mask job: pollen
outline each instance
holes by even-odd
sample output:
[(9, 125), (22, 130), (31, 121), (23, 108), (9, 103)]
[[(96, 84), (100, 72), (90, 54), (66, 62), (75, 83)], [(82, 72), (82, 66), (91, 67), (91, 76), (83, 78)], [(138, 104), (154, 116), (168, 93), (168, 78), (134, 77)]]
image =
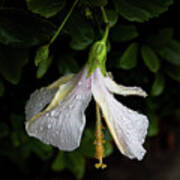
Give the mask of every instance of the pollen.
[(99, 162), (95, 164), (95, 167), (99, 169), (100, 168), (104, 169), (105, 167), (106, 169), (107, 165), (103, 163), (104, 153), (104, 145), (105, 141), (104, 139), (103, 128), (104, 128), (102, 124), (101, 119), (100, 109), (98, 104), (96, 104), (96, 114), (97, 118), (96, 125), (96, 131), (95, 136), (96, 138), (94, 143), (95, 145), (96, 155), (95, 153), (95, 158), (99, 160)]

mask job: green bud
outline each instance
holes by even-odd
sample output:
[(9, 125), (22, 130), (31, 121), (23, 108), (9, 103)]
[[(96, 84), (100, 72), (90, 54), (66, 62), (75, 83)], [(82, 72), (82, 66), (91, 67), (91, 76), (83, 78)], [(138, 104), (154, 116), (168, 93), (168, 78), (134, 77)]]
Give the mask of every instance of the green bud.
[(37, 51), (34, 62), (35, 62), (35, 65), (38, 66), (41, 62), (46, 60), (48, 58), (49, 54), (49, 45), (43, 45), (45, 46), (41, 46)]
[(107, 44), (103, 41), (98, 41), (94, 43), (90, 51), (88, 61), (89, 66), (89, 70), (88, 75), (90, 75), (94, 72), (97, 67), (99, 67), (104, 75), (106, 74), (105, 66), (107, 50), (106, 45)]

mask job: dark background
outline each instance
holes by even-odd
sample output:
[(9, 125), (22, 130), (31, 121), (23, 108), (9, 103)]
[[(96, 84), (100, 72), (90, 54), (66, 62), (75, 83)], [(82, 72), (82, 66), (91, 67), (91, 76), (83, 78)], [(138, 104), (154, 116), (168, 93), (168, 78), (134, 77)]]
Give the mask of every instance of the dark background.
[[(152, 137), (147, 137), (145, 144), (145, 148), (147, 149), (147, 153), (143, 161), (139, 162), (135, 160), (130, 160), (122, 155), (115, 146), (112, 154), (104, 160), (108, 167), (104, 170), (98, 170), (94, 168), (95, 159), (86, 158), (86, 167), (85, 174), (83, 179), (89, 180), (93, 179), (102, 180), (110, 180), (114, 179), (129, 180), (157, 180), (161, 179), (166, 180), (180, 180), (180, 145), (179, 141), (180, 135), (180, 106), (179, 102), (180, 94), (180, 84), (166, 76), (166, 85), (162, 94), (157, 97), (149, 96), (146, 100), (135, 97), (121, 98), (123, 97), (116, 97), (121, 101), (128, 106), (136, 110), (140, 110), (142, 113), (147, 114), (149, 106), (156, 106), (155, 111), (158, 127), (157, 133)], [(32, 48), (29, 63), (23, 69), (21, 80), (18, 85), (13, 85), (6, 81), (3, 81), (5, 86), (5, 93), (0, 99), (0, 120), (6, 123), (9, 130), (7, 136), (0, 140), (2, 145), (0, 148), (0, 166), (1, 178), (4, 177), (7, 179), (13, 178), (26, 179), (58, 179), (62, 180), (71, 179), (75, 179), (73, 174), (67, 170), (60, 172), (55, 172), (51, 170), (51, 164), (56, 155), (58, 150), (54, 149), (52, 156), (47, 160), (43, 160), (34, 152), (24, 160), (21, 156), (23, 151), (22, 147), (17, 144), (22, 142), (16, 142), (16, 135), (12, 135), (11, 131), (15, 134), (19, 131), (24, 131), (24, 111), (25, 103), (33, 91), (52, 82), (62, 74), (58, 72), (57, 64), (53, 62), (49, 69), (47, 74), (41, 79), (35, 79), (36, 69), (34, 65), (33, 60), (35, 49)], [(138, 28), (140, 36), (136, 41), (143, 43), (145, 38), (150, 34), (156, 34), (160, 28), (169, 27), (174, 28), (174, 38), (180, 41), (179, 32), (179, 20), (180, 14), (178, 0), (176, 0), (173, 5), (169, 7), (169, 10), (158, 17), (142, 24), (134, 23)], [(110, 62), (113, 53), (110, 52), (108, 56), (109, 60), (106, 68), (112, 72), (116, 81), (123, 84), (140, 86), (149, 93), (153, 80), (153, 75), (148, 71), (141, 61), (136, 68), (128, 71), (124, 70), (120, 70), (112, 66)], [(55, 52), (69, 53), (72, 49), (69, 49), (67, 43), (70, 38), (63, 34), (60, 40), (56, 42), (54, 46)], [(94, 102), (92, 102), (88, 108), (87, 115), (88, 124), (95, 125)], [(87, 59), (88, 48), (86, 51), (73, 52), (78, 59), (79, 66), (85, 63), (84, 59)], [(24, 1), (12, 1), (8, 0), (6, 6), (22, 8), (26, 8)], [(21, 123), (17, 128), (12, 125), (12, 117)], [(112, 43), (112, 49), (118, 51), (120, 44)], [(119, 21), (125, 21), (122, 17)]]

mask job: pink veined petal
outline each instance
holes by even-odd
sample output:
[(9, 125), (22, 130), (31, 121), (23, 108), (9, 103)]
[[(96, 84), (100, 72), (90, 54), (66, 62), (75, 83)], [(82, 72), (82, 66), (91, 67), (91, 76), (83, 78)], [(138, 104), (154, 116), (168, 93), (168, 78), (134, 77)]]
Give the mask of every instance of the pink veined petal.
[(145, 97), (147, 96), (146, 92), (141, 89), (142, 88), (136, 87), (128, 87), (121, 85), (118, 84), (109, 77), (107, 76), (108, 77), (104, 77), (104, 82), (106, 86), (110, 92), (125, 96), (131, 95), (135, 95)]
[[(44, 112), (44, 113), (33, 120), (26, 123), (26, 129), (29, 135), (37, 138), (47, 144), (50, 144), (54, 146), (59, 148), (60, 150), (71, 151), (77, 148), (80, 144), (81, 137), (84, 129), (85, 123), (85, 117), (84, 112), (89, 103), (91, 99), (91, 88), (90, 90), (91, 82), (91, 78), (87, 79), (87, 66), (78, 74), (77, 74), (73, 81), (75, 85), (72, 90), (68, 94), (68, 95), (61, 100), (58, 104), (51, 109)], [(63, 87), (58, 90), (62, 92), (57, 95), (59, 93), (57, 92), (54, 98), (56, 103), (58, 97), (64, 92), (62, 91), (68, 87), (71, 83), (66, 83), (68, 84), (61, 85), (65, 87)]]
[(92, 79), (92, 92), (95, 99), (100, 106), (101, 108), (106, 122), (114, 139), (117, 146), (123, 154), (127, 156), (132, 159), (136, 158), (141, 161), (146, 151), (145, 150), (142, 145), (144, 142), (145, 137), (147, 133), (148, 123), (147, 117), (134, 111), (124, 106), (113, 97), (113, 96), (107, 89), (104, 82), (104, 78), (99, 69), (97, 69), (94, 73)]

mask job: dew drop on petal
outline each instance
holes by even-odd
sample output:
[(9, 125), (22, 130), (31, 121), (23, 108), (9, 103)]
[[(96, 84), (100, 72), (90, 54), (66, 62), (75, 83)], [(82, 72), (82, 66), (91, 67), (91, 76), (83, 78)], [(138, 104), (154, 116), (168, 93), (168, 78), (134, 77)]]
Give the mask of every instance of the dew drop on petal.
[(71, 104), (67, 107), (70, 109), (72, 109), (73, 105)]
[(78, 83), (79, 87), (82, 83), (80, 80)]
[(51, 111), (50, 115), (53, 116), (55, 115), (55, 111)]
[(76, 99), (79, 100), (82, 98), (81, 95), (76, 95)]
[(49, 129), (53, 126), (51, 124), (48, 124), (48, 129)]

